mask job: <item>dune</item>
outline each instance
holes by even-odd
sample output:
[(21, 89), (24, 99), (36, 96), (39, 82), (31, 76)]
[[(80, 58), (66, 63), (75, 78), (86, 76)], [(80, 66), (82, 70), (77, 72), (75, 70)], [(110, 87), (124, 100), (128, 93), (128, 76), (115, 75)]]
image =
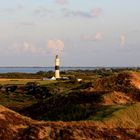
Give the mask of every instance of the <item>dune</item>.
[(139, 133), (140, 131), (140, 126), (139, 128), (140, 120), (140, 110), (139, 112), (140, 103), (139, 103), (132, 106), (114, 113), (110, 118), (101, 122), (93, 121), (65, 122), (59, 121), (61, 122), (51, 122), (39, 121), (35, 121), (29, 118), (23, 116), (2, 106), (0, 106), (0, 129), (1, 127), (0, 135), (0, 139), (7, 140), (20, 140), (18, 139), (27, 140), (55, 140), (53, 139), (60, 140), (80, 140), (89, 139), (87, 140), (96, 139), (117, 139), (121, 140), (128, 139), (139, 139), (140, 137)]

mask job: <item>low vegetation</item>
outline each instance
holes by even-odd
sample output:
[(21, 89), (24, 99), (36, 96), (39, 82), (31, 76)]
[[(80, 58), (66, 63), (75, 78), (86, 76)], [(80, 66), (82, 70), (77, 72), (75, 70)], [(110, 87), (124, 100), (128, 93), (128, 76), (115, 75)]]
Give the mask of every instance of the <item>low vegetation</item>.
[[(139, 139), (140, 125), (140, 114), (139, 110), (140, 104), (140, 71), (122, 70), (108, 70), (82, 71), (68, 71), (62, 72), (61, 76), (69, 77), (69, 80), (48, 81), (44, 81), (32, 80), (26, 79), (26, 83), (1, 83), (0, 88), (0, 104), (13, 110), (25, 116), (27, 116), (38, 121), (31, 120), (22, 128), (17, 133), (13, 132), (9, 126), (4, 130), (14, 134), (12, 135), (20, 137), (23, 136), (24, 139), (53, 139), (57, 138), (66, 140), (66, 138), (79, 140), (83, 138), (90, 139), (94, 138), (96, 139), (100, 139), (104, 138), (109, 139)], [(46, 74), (48, 73), (40, 72), (36, 74), (42, 76), (38, 78), (48, 75)], [(38, 122), (39, 120), (50, 121), (54, 122)], [(77, 79), (78, 78), (82, 79), (82, 81), (78, 82)], [(0, 124), (2, 123), (0, 120)]]

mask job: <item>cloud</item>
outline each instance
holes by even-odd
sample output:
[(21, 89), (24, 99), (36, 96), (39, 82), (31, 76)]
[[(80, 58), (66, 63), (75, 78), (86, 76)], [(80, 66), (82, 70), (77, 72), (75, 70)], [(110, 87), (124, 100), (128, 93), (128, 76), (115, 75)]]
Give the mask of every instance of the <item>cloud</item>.
[(104, 33), (98, 32), (94, 35), (85, 35), (80, 38), (88, 41), (99, 41), (103, 39), (103, 34)]
[(21, 4), (18, 4), (17, 7), (18, 10), (20, 10), (24, 8), (25, 7)]
[(96, 34), (94, 38), (96, 40), (102, 40), (103, 36), (103, 34), (99, 32), (97, 33)]
[(120, 46), (123, 47), (125, 46), (126, 42), (126, 38), (124, 34), (121, 34), (120, 37)]
[(66, 9), (61, 10), (63, 11), (65, 16), (68, 17), (74, 16), (83, 17), (91, 18), (100, 16), (102, 11), (100, 8), (94, 8), (96, 9), (91, 9), (91, 10), (87, 12), (85, 11), (77, 11)]
[(15, 9), (11, 8), (2, 8), (1, 10), (0, 8), (0, 13), (9, 13), (7, 14), (15, 12)]
[(36, 22), (32, 21), (25, 21), (21, 22), (17, 22), (15, 25), (16, 30), (17, 29), (25, 27), (31, 27), (29, 28), (36, 26), (38, 24)]
[(43, 50), (42, 49), (37, 47), (33, 44), (28, 42), (24, 42), (19, 44), (17, 43), (12, 45), (14, 46), (7, 48), (9, 52), (10, 50), (10, 53), (24, 53), (39, 54), (43, 52)]
[(51, 49), (52, 50), (54, 54), (59, 54), (63, 51), (64, 47), (64, 41), (62, 40), (48, 40), (47, 43), (47, 47)]
[(36, 15), (40, 15), (39, 16), (43, 17), (47, 15), (55, 13), (54, 12), (54, 11), (49, 9), (45, 7), (44, 7), (40, 6), (42, 7), (38, 7), (32, 12)]
[(25, 52), (38, 53), (39, 51), (40, 50), (33, 45), (33, 44), (26, 42), (24, 42), (22, 48), (23, 52)]
[(59, 54), (59, 56), (62, 52), (64, 48), (64, 41), (62, 40), (56, 39), (54, 40), (49, 40), (48, 39), (47, 44), (42, 45), (42, 47), (39, 47), (33, 43), (27, 41), (15, 43), (12, 46), (11, 44), (6, 47), (4, 47), (0, 48), (0, 52), (3, 52), (3, 54), (8, 54), (6, 55), (11, 54), (13, 55), (18, 54), (29, 54), (38, 55), (42, 55), (50, 53), (51, 50), (54, 54)]
[(21, 5), (17, 5), (17, 6), (13, 8), (9, 7), (10, 8), (6, 7), (8, 8), (2, 8), (0, 9), (0, 13), (3, 13), (1, 14), (5, 13), (9, 14), (10, 12), (10, 14), (16, 12), (18, 12), (23, 9), (23, 6)]
[(22, 22), (18, 24), (19, 27), (24, 26), (35, 26), (37, 24), (35, 22), (29, 21), (24, 21), (26, 22)]
[(60, 4), (64, 5), (62, 4), (67, 4), (68, 3), (67, 0), (55, 0), (56, 3)]
[(92, 9), (90, 12), (90, 16), (95, 17), (97, 17), (101, 15), (101, 11), (103, 11), (99, 8), (94, 8), (96, 9)]

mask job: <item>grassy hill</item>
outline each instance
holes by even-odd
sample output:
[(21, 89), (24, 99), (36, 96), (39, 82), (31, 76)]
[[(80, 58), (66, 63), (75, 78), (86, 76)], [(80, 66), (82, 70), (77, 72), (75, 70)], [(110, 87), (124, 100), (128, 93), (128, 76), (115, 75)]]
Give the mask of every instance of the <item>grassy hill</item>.
[[(79, 73), (79, 77), (84, 77), (85, 79), (81, 82), (77, 82), (76, 79), (72, 79), (64, 81), (59, 81), (42, 85), (22, 85), (22, 94), (18, 88), (13, 92), (8, 93), (4, 92), (0, 93), (0, 103), (12, 109), (13, 109), (21, 114), (33, 118), (31, 119), (27, 118), (13, 112), (7, 109), (0, 105), (0, 124), (4, 129), (0, 135), (0, 139), (5, 138), (10, 139), (10, 137), (6, 136), (5, 133), (13, 135), (13, 139), (17, 137), (25, 139), (66, 139), (74, 140), (85, 139), (140, 139), (140, 108), (140, 73), (135, 71), (121, 71), (117, 72), (104, 75), (101, 73), (100, 75), (96, 73), (90, 76), (91, 72), (88, 74)], [(50, 95), (43, 98), (37, 98), (45, 95)], [(86, 74), (89, 78), (85, 78)], [(10, 126), (14, 125), (14, 129)], [(35, 119), (39, 121), (31, 120)], [(70, 71), (68, 74), (70, 75)]]
[(140, 134), (139, 136), (140, 128), (139, 126), (140, 122), (140, 113), (139, 109), (140, 107), (140, 103), (133, 105), (123, 109), (114, 113), (108, 118), (102, 121), (84, 121), (74, 122), (76, 121), (70, 122), (46, 122), (40, 121), (42, 122), (32, 120), (32, 119), (22, 116), (17, 113), (6, 108), (2, 106), (0, 106), (0, 129), (1, 127), (0, 135), (0, 139), (12, 140), (16, 140), (20, 139), (25, 140), (38, 140), (53, 139), (60, 140), (58, 139), (65, 140), (69, 139), (67, 140), (92, 139), (106, 139), (110, 140), (114, 139), (118, 140), (131, 139), (140, 139)]
[[(120, 109), (128, 107), (130, 104), (130, 106), (136, 102), (139, 102), (140, 96), (140, 91), (135, 83), (135, 79), (138, 82), (139, 77), (137, 78), (137, 72), (133, 72), (129, 71), (131, 72), (123, 72), (109, 76), (97, 79), (93, 81), (82, 83), (82, 84), (68, 90), (60, 90), (64, 92), (57, 93), (52, 96), (33, 105), (23, 109), (21, 112), (23, 114), (38, 120), (43, 120), (60, 121), (58, 120), (65, 121), (73, 121), (78, 120), (76, 121), (85, 120), (98, 120), (103, 119), (107, 116), (106, 114), (110, 115), (113, 112)], [(59, 82), (59, 88), (62, 89), (64, 85), (64, 87), (69, 87), (70, 83), (60, 84)], [(98, 112), (102, 112), (102, 117), (98, 116)], [(56, 89), (57, 87), (58, 86), (56, 82)], [(139, 76), (139, 72), (138, 75)]]

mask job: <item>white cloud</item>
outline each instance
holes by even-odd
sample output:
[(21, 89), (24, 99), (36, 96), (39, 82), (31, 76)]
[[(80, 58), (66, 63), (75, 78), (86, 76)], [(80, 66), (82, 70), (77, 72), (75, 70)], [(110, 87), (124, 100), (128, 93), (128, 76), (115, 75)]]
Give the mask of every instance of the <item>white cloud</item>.
[(103, 33), (99, 32), (98, 32), (94, 35), (85, 35), (81, 37), (83, 39), (89, 41), (99, 41), (103, 39)]
[(20, 43), (16, 43), (11, 47), (9, 47), (7, 48), (10, 53), (26, 53), (29, 54), (27, 53), (36, 54), (40, 54), (44, 51), (42, 49), (37, 47), (33, 44), (28, 42), (24, 42), (22, 43), (18, 44)]
[(15, 43), (12, 45), (7, 46), (9, 47), (4, 47), (0, 48), (0, 52), (4, 54), (13, 54), (13, 55), (17, 54), (21, 55), (19, 54), (28, 54), (39, 55), (43, 55), (51, 52), (49, 51), (51, 51), (55, 54), (61, 54), (62, 50), (63, 52), (64, 46), (64, 41), (62, 40), (57, 39), (55, 40), (48, 40), (47, 42), (47, 46), (45, 45), (41, 47), (39, 47), (36, 45), (32, 43), (27, 41)]
[(103, 11), (99, 8), (94, 8), (96, 9), (92, 9), (90, 12), (90, 16), (95, 17), (97, 17), (101, 15), (101, 11)]
[(79, 11), (81, 10), (77, 11), (76, 11), (68, 9), (63, 9), (64, 15), (67, 17), (76, 16), (83, 17), (92, 18), (100, 16), (102, 11), (100, 8), (94, 8), (96, 9), (92, 9), (89, 11)]
[(55, 0), (56, 3), (60, 4), (64, 5), (62, 4), (67, 4), (67, 0)]
[(7, 14), (15, 12), (15, 9), (13, 8), (1, 8), (0, 11), (0, 13), (9, 13)]
[(38, 53), (40, 50), (33, 45), (33, 44), (26, 42), (24, 42), (22, 47), (21, 45), (23, 51), (25, 52)]
[(40, 6), (36, 8), (33, 13), (36, 15), (40, 15), (39, 16), (43, 17), (47, 15), (53, 14), (54, 12), (55, 11), (51, 10), (48, 8), (41, 6)]
[(120, 46), (123, 47), (125, 46), (126, 42), (126, 38), (124, 34), (121, 34), (120, 37)]
[(94, 40), (102, 40), (103, 36), (103, 34), (99, 32), (97, 33), (96, 33), (94, 38), (96, 39)]
[(36, 25), (37, 24), (33, 21), (23, 21), (25, 22), (21, 22), (17, 24), (17, 27), (28, 26), (32, 27)]
[(52, 50), (54, 54), (59, 54), (63, 51), (64, 47), (64, 41), (56, 39), (57, 40), (48, 40), (47, 43), (47, 47), (51, 49)]
[(9, 14), (13, 13), (12, 14), (15, 12), (18, 12), (23, 9), (23, 6), (22, 5), (18, 5), (14, 8), (11, 7), (7, 8), (0, 8), (0, 13), (6, 14), (5, 13)]

